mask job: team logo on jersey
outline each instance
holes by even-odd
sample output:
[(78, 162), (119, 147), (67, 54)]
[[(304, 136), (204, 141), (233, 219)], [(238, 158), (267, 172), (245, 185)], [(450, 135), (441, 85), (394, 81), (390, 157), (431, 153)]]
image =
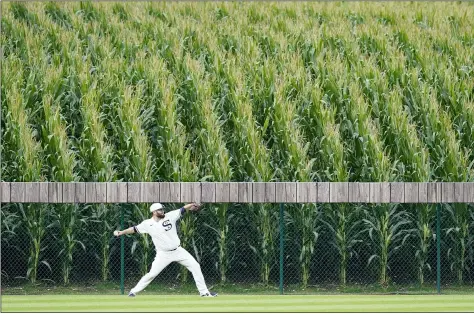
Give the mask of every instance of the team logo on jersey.
[(168, 231), (172, 229), (172, 225), (170, 221), (169, 220), (165, 220), (162, 224), (162, 226), (166, 229), (164, 230)]

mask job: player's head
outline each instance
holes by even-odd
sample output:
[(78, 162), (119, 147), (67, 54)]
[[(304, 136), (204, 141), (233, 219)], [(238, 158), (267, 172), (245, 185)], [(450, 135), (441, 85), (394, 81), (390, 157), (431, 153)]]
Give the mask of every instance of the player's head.
[(152, 216), (156, 216), (159, 218), (163, 218), (165, 217), (164, 206), (160, 203), (153, 203), (150, 207), (150, 212), (154, 215)]

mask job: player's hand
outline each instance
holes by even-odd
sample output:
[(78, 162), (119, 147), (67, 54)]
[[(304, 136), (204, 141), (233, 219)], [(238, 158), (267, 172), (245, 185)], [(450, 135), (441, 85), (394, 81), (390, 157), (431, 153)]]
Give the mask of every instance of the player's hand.
[(202, 204), (194, 203), (193, 203), (190, 209), (192, 211), (198, 211), (200, 209), (201, 205)]
[(114, 236), (119, 236), (120, 235), (118, 230), (116, 230), (113, 232)]

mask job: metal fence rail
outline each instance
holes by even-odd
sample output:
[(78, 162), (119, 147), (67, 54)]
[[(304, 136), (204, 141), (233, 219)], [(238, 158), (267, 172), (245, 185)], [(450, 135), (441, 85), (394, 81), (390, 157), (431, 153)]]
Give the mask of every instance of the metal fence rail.
[(1, 203), (141, 203), (160, 202), (167, 203), (190, 202), (215, 203), (373, 203), (377, 204), (386, 203), (474, 203), (474, 182), (436, 182), (432, 183), (424, 182), (419, 183), (401, 182), (25, 182), (24, 182), (1, 182)]

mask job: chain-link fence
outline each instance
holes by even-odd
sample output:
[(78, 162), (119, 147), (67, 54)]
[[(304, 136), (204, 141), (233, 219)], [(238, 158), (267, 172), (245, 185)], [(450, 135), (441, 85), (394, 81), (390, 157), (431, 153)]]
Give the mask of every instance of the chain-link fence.
[[(199, 262), (208, 285), (223, 287), (236, 284), (243, 288), (234, 292), (246, 293), (245, 287), (258, 286), (267, 293), (312, 291), (365, 291), (369, 290), (349, 290), (350, 287), (373, 287), (375, 292), (388, 289), (403, 291), (415, 288), (419, 291), (437, 292), (438, 268), (441, 289), (474, 284), (474, 209), (472, 205), (461, 204), (425, 205), (393, 204), (376, 205), (350, 204), (205, 204), (199, 213), (187, 213), (178, 225), (181, 243)], [(124, 228), (138, 224), (147, 217), (141, 213), (147, 212), (147, 204), (83, 204), (79, 205), (61, 204), (12, 204), (2, 205), (1, 271), (3, 291), (34, 283), (62, 285), (88, 285), (102, 283), (120, 284), (122, 279), (121, 265), (121, 239), (112, 235), (113, 230), (120, 229), (122, 217)], [(123, 237), (123, 275), (126, 291), (135, 285), (143, 274), (147, 272), (155, 256), (154, 247), (148, 235), (133, 234)], [(178, 263), (172, 263), (151, 283), (172, 286), (179, 291), (180, 287), (193, 285), (192, 275)], [(437, 206), (439, 206), (440, 237), (438, 261), (437, 222)], [(183, 204), (166, 204), (167, 211), (178, 208)]]

